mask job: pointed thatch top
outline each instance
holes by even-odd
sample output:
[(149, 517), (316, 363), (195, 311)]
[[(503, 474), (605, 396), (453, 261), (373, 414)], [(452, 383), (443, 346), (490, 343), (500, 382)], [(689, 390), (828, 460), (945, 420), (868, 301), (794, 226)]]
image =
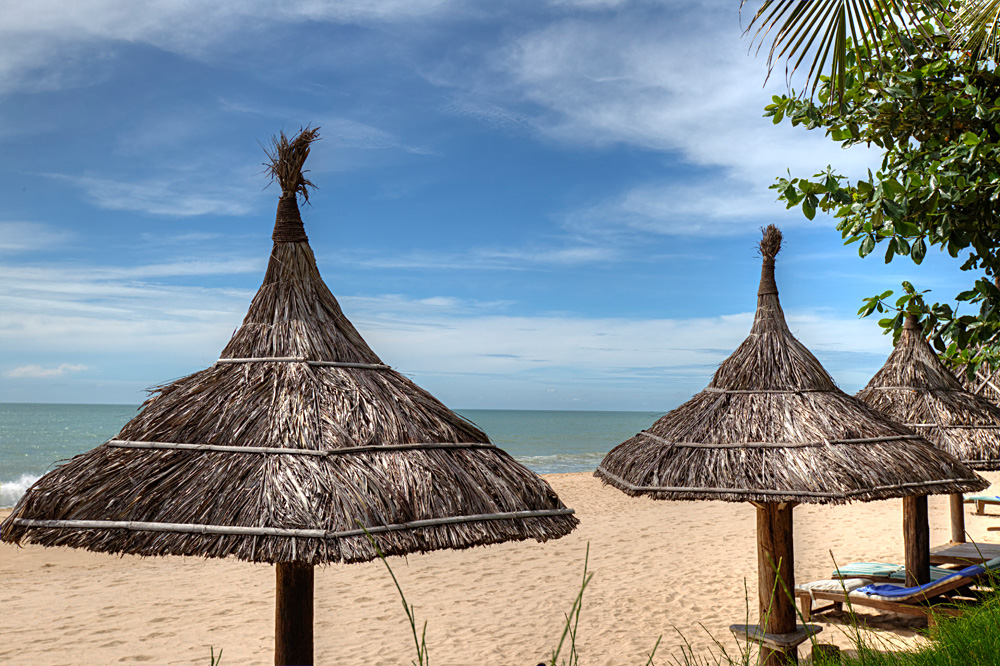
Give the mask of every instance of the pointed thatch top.
[(568, 534), (578, 523), (546, 482), (490, 443), (486, 435), (399, 373), (382, 364), (345, 316), (320, 275), (304, 232), (298, 239), (282, 215), (310, 183), (301, 177), (301, 166), (317, 131), (308, 130), (294, 140), (276, 139), (275, 171), (283, 189), (272, 252), (264, 280), (242, 324), (213, 366), (156, 389), (135, 418), (112, 440), (47, 473), (29, 489), (0, 528), (2, 541), (71, 546), (106, 552), (158, 555), (234, 556), (248, 561), (317, 563), (370, 560), (377, 555), (362, 528), (367, 529), (385, 554), (402, 554), (528, 539), (543, 541)]
[(597, 477), (631, 495), (648, 495), (656, 499), (832, 503), (873, 500), (917, 494), (962, 492), (982, 489), (988, 484), (964, 465), (905, 428), (839, 390), (816, 358), (789, 331), (780, 305), (774, 275), (774, 259), (781, 246), (781, 233), (772, 225), (766, 229), (760, 246), (763, 268), (754, 323), (747, 339), (720, 365), (707, 389), (608, 453), (596, 472)]
[(909, 315), (894, 349), (883, 366), (857, 395), (859, 399), (919, 433), (940, 448), (952, 454), (973, 469), (993, 471), (1000, 469), (1000, 408), (981, 397), (966, 391), (959, 381), (941, 362), (923, 336), (918, 317)]
[(304, 164), (309, 155), (311, 143), (319, 139), (318, 128), (303, 128), (294, 139), (290, 139), (282, 132), (271, 140), (271, 148), (265, 150), (269, 158), (269, 162), (265, 164), (272, 180), (278, 182), (282, 192), (277, 209), (275, 225), (272, 238), (275, 242), (302, 242), (307, 241), (297, 202), (297, 196), (301, 195), (306, 203), (309, 199), (309, 188), (315, 188), (314, 184), (305, 177)]

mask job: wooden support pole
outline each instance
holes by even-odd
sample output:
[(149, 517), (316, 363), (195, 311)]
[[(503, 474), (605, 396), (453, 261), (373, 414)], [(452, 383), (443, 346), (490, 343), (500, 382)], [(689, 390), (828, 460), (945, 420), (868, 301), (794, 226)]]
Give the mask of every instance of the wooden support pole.
[[(794, 568), (792, 503), (767, 503), (757, 504), (758, 579), (760, 614), (760, 622), (765, 633), (784, 634), (794, 632), (796, 628), (796, 616), (794, 604)], [(762, 645), (761, 666), (783, 666), (797, 663), (797, 648), (775, 649)]]
[(953, 494), (949, 496), (950, 503), (951, 523), (951, 541), (957, 543), (966, 543), (964, 504), (964, 498), (963, 494)]
[(930, 582), (930, 560), (928, 510), (928, 495), (923, 495), (903, 497), (903, 522), (905, 558), (906, 586), (915, 586)]
[(277, 563), (276, 569), (275, 655), (274, 660), (275, 666), (313, 666), (313, 612), (314, 568), (312, 564), (290, 563)]

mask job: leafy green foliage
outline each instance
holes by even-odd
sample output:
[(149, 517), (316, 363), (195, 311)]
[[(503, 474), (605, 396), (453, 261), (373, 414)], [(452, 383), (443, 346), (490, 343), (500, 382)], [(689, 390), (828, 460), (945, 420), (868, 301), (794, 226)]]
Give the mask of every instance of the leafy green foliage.
[[(862, 258), (881, 248), (886, 264), (901, 256), (919, 265), (933, 246), (961, 261), (961, 270), (970, 272), (968, 288), (955, 295), (952, 303), (929, 303), (911, 284), (905, 282), (902, 295), (890, 305), (891, 290), (866, 299), (859, 315), (895, 311), (879, 323), (897, 334), (908, 311), (926, 316), (925, 327), (937, 349), (956, 363), (972, 362), (969, 373), (984, 360), (1000, 364), (1000, 80), (992, 62), (978, 61), (963, 51), (950, 51), (948, 37), (938, 23), (948, 26), (949, 15), (943, 12), (934, 16), (923, 15), (920, 29), (928, 38), (884, 37), (878, 50), (847, 41), (847, 64), (843, 106), (835, 109), (826, 103), (837, 92), (828, 78), (823, 78), (816, 102), (791, 95), (775, 96), (764, 112), (777, 124), (785, 120), (808, 129), (822, 128), (831, 139), (845, 146), (864, 144), (882, 149), (883, 159), (879, 170), (853, 182), (828, 167), (810, 178), (779, 178), (772, 187), (789, 208), (799, 207), (809, 220), (819, 211), (832, 214), (847, 244), (856, 244)], [(867, 74), (856, 63), (879, 59), (879, 74)], [(899, 39), (905, 57), (896, 57), (893, 39)]]

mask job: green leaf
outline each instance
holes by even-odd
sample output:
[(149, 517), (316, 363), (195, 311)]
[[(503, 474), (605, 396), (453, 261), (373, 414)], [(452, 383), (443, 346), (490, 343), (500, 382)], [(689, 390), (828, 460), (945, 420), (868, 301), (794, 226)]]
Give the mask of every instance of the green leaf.
[(885, 256), (885, 264), (891, 263), (891, 262), (896, 252), (896, 245), (895, 238), (891, 238), (887, 244), (887, 248)]
[(802, 202), (802, 209), (803, 213), (808, 220), (813, 220), (815, 216), (816, 210), (811, 204), (810, 200), (813, 196), (811, 195), (804, 198)]
[(961, 139), (964, 144), (970, 146), (978, 145), (981, 140), (979, 136), (972, 132), (966, 132), (962, 134)]
[(926, 254), (926, 245), (923, 237), (919, 237), (912, 245), (910, 255), (915, 264), (921, 264)]
[(905, 209), (898, 203), (890, 199), (882, 199), (882, 207), (885, 212), (892, 217), (897, 218), (901, 217), (905, 215)]
[(869, 234), (863, 240), (859, 249), (859, 256), (864, 257), (871, 253), (875, 246), (875, 239), (873, 235)]

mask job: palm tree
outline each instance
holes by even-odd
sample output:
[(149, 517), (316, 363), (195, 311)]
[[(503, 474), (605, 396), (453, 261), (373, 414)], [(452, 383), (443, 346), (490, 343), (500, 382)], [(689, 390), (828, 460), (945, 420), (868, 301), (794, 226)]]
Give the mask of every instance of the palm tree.
[[(1000, 0), (764, 0), (750, 22), (747, 33), (756, 27), (753, 40), (758, 42), (758, 51), (768, 39), (771, 43), (768, 55), (769, 77), (777, 60), (786, 60), (786, 77), (790, 77), (807, 58), (812, 58), (806, 82), (815, 91), (821, 75), (829, 73), (840, 98), (845, 88), (848, 37), (869, 52), (880, 55), (880, 37), (887, 33), (902, 43), (926, 32), (926, 21), (933, 21), (949, 32), (953, 48), (972, 52), (977, 59), (996, 64), (1000, 34)], [(942, 12), (950, 15), (949, 26), (941, 22)], [(858, 63), (862, 70), (871, 67), (871, 63)], [(747, 1), (741, 0), (741, 11)]]

